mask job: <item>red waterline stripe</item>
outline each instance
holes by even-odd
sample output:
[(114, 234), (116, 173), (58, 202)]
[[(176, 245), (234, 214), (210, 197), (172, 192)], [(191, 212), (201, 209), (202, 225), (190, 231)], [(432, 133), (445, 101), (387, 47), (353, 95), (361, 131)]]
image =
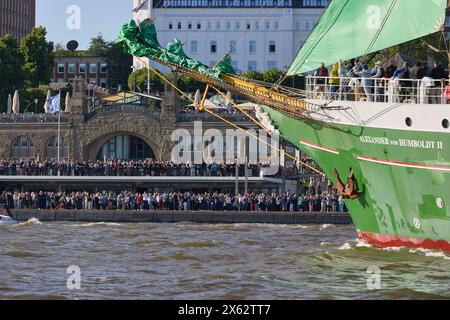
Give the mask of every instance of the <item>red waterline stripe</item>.
[(419, 248), (437, 250), (446, 251), (450, 251), (450, 241), (444, 240), (437, 240), (422, 238), (403, 237), (372, 233), (358, 231), (359, 238), (375, 246), (380, 248), (393, 247), (400, 247)]
[(373, 158), (362, 156), (358, 156), (357, 159), (361, 160), (380, 164), (384, 164), (394, 166), (405, 167), (422, 169), (429, 170), (443, 171), (450, 172), (450, 167), (438, 166), (431, 166), (419, 164), (392, 161)]
[(338, 151), (330, 148), (328, 148), (313, 144), (309, 142), (304, 141), (300, 141), (300, 143), (306, 146), (308, 146), (312, 148), (327, 152), (332, 153), (337, 155), (341, 154)]

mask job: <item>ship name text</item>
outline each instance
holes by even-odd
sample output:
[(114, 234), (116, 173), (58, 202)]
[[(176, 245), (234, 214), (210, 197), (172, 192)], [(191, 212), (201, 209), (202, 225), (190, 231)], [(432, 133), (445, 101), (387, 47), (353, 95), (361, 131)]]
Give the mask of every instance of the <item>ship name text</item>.
[(407, 148), (439, 150), (443, 150), (444, 146), (442, 141), (421, 140), (401, 139), (391, 139), (384, 137), (362, 136), (361, 135), (360, 140), (362, 143), (371, 144), (386, 145), (402, 147)]

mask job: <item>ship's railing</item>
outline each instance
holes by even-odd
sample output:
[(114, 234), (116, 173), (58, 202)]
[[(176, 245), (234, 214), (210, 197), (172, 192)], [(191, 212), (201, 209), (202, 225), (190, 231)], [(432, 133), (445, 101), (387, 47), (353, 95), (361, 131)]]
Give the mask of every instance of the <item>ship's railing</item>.
[(307, 76), (305, 86), (307, 99), (354, 101), (382, 102), (397, 103), (426, 104), (445, 104), (450, 102), (450, 88), (448, 80), (437, 80), (429, 78), (419, 79), (365, 78), (361, 78), (341, 77), (337, 78), (327, 77)]

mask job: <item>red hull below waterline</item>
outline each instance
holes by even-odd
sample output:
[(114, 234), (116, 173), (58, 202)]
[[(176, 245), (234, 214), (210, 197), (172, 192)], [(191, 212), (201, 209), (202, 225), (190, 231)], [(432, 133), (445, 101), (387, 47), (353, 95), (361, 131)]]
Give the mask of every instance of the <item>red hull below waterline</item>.
[(450, 241), (442, 240), (435, 240), (423, 238), (415, 238), (401, 237), (381, 234), (361, 232), (358, 232), (359, 238), (364, 241), (379, 248), (396, 247), (420, 248), (425, 249), (437, 250), (450, 252)]

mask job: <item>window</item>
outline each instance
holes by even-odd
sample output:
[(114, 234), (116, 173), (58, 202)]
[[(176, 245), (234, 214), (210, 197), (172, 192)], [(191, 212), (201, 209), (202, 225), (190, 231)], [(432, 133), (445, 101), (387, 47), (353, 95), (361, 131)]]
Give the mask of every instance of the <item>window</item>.
[(231, 22), (229, 21), (226, 22), (226, 27), (227, 29), (231, 29)]
[(249, 42), (249, 52), (252, 53), (256, 53), (256, 41), (253, 41), (253, 40)]
[(238, 67), (238, 65), (237, 61), (233, 60), (232, 59), (231, 64), (232, 66), (235, 71), (237, 71)]
[(240, 29), (240, 22), (238, 21), (236, 21), (235, 27), (236, 29)]
[(17, 138), (14, 142), (12, 146), (12, 154), (14, 159), (19, 159), (28, 160), (32, 158), (34, 158), (35, 154), (34, 153), (34, 145), (31, 139), (22, 136), (22, 137)]
[(95, 79), (90, 79), (89, 82), (90, 84), (97, 85), (97, 80)]
[(173, 25), (171, 21), (169, 24), (169, 30), (172, 30), (173, 29)]
[(269, 41), (269, 53), (276, 53), (276, 45), (275, 41)]
[(211, 23), (209, 20), (207, 23), (207, 29), (211, 29)]
[(182, 26), (181, 22), (179, 22), (177, 27), (179, 28), (177, 29), (181, 29), (182, 27)]
[(101, 87), (103, 88), (107, 88), (107, 83), (106, 79), (101, 79), (100, 84)]
[(192, 24), (190, 21), (188, 24), (188, 29), (191, 30), (192, 28)]
[(102, 63), (101, 66), (101, 73), (107, 73), (107, 64), (106, 63)]
[(60, 141), (61, 143), (59, 145), (62, 147), (58, 148), (58, 136), (53, 136), (55, 137), (50, 138), (47, 144), (46, 148), (46, 152), (45, 157), (46, 155), (47, 160), (56, 159), (58, 154), (58, 149), (59, 149), (61, 158), (68, 158), (69, 151), (68, 144), (65, 140), (63, 136), (60, 137)]
[(217, 42), (215, 41), (211, 41), (210, 44), (210, 53), (214, 53), (213, 54), (217, 53)]
[(259, 29), (260, 28), (260, 24), (259, 21), (256, 21), (255, 24), (255, 29)]
[(97, 64), (91, 63), (90, 66), (90, 73), (97, 73)]
[(230, 52), (233, 53), (237, 53), (237, 42), (233, 40), (234, 41), (230, 41)]
[(270, 22), (268, 21), (266, 21), (265, 26), (266, 29), (270, 29)]
[(84, 63), (80, 63), (79, 66), (79, 73), (86, 73), (86, 64)]
[(216, 29), (220, 29), (221, 27), (220, 21), (216, 21)]
[(248, 71), (257, 71), (257, 62), (255, 61), (248, 61)]
[(195, 53), (194, 54), (198, 52), (198, 45), (197, 41), (191, 41), (191, 53)]
[(75, 74), (76, 66), (75, 64), (69, 64), (68, 67), (68, 73)]
[(251, 28), (251, 24), (248, 22), (247, 21), (246, 28), (248, 30), (252, 29)]
[(279, 29), (279, 22), (277, 21), (274, 22), (274, 27), (275, 29)]
[(58, 73), (64, 73), (65, 71), (65, 64), (58, 64)]
[(197, 29), (200, 30), (201, 28), (201, 23), (197, 23)]
[(277, 62), (275, 61), (268, 61), (267, 64), (267, 69), (270, 69), (277, 68)]

